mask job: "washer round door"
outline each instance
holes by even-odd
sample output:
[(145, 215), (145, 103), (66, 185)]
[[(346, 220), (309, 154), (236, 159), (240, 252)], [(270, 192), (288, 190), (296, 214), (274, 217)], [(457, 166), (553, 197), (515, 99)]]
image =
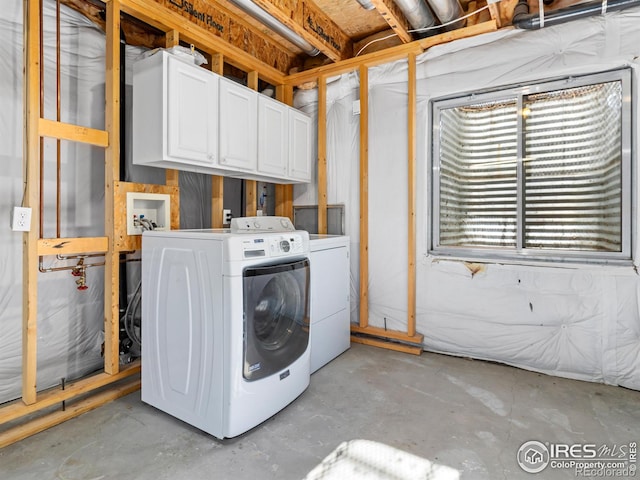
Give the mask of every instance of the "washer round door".
[(307, 259), (275, 265), (246, 268), (243, 273), (244, 321), (244, 362), (243, 375), (246, 380), (253, 381), (266, 377), (285, 369), (299, 358), (307, 349), (309, 342), (309, 263)]

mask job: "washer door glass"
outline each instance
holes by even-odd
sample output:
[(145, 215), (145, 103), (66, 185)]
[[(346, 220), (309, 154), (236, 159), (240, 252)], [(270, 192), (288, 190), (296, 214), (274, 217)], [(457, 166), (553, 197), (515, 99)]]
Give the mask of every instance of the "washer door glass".
[(261, 267), (248, 267), (243, 272), (244, 292), (244, 378), (249, 381), (261, 379), (285, 369), (301, 356), (306, 351), (309, 341), (309, 260), (306, 259), (288, 263)]

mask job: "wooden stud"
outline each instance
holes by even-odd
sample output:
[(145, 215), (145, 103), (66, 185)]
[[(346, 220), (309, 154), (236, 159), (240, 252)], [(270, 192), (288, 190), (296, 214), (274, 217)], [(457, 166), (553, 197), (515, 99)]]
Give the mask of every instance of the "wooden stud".
[(306, 71), (290, 75), (286, 78), (284, 83), (295, 86), (314, 81), (321, 75), (329, 77), (347, 73), (357, 69), (364, 65), (370, 67), (405, 58), (411, 53), (420, 54), (425, 50), (433, 46), (463, 38), (470, 37), (497, 30), (496, 21), (491, 20), (471, 26), (436, 35), (388, 49), (363, 55), (333, 64), (325, 65)]
[(327, 149), (326, 120), (327, 108), (326, 103), (327, 99), (326, 88), (326, 76), (320, 76), (318, 80), (318, 111), (317, 116), (318, 120), (317, 143), (318, 158), (317, 163), (317, 185), (318, 207), (318, 234), (327, 234)]
[[(40, 5), (38, 1), (24, 2), (24, 43), (25, 47), (24, 94), (25, 141), (24, 148), (24, 169), (25, 195), (22, 205), (32, 208), (32, 217), (40, 218), (40, 146), (39, 125), (40, 115), (40, 47)], [(37, 326), (38, 260), (37, 243), (40, 233), (37, 228), (23, 234), (22, 340), (22, 401), (27, 405), (35, 404), (37, 398), (36, 379), (37, 367)]]
[[(211, 225), (212, 228), (222, 228), (224, 224), (223, 212), (224, 204), (224, 176), (213, 175), (211, 178), (212, 192), (211, 206), (212, 210)], [(213, 53), (211, 56), (210, 68), (212, 72), (222, 76), (224, 72), (224, 56), (219, 53)]]
[[(179, 186), (179, 171), (174, 169), (165, 169), (165, 184), (168, 186)], [(176, 30), (170, 30), (165, 33), (165, 48), (169, 48), (179, 45), (179, 32)]]
[[(290, 190), (292, 193), (292, 186), (283, 184), (275, 184), (275, 215), (287, 217), (293, 221), (293, 216), (292, 205), (287, 202)], [(288, 105), (292, 105), (293, 87), (289, 85), (285, 85), (281, 84), (276, 86), (275, 91), (275, 99)], [(287, 207), (289, 204), (289, 210)]]
[[(254, 180), (244, 180), (245, 186), (245, 216), (253, 216), (257, 215), (257, 182)], [(258, 90), (259, 80), (259, 76), (257, 71), (251, 71), (247, 73), (247, 87), (253, 90)]]
[(11, 444), (52, 427), (58, 424), (92, 410), (109, 402), (140, 389), (140, 379), (133, 379), (115, 387), (66, 406), (66, 410), (60, 410), (32, 420), (24, 424), (9, 430), (0, 434), (0, 448)]
[(393, 0), (371, 0), (371, 2), (390, 27), (397, 35), (403, 43), (408, 43), (412, 41), (412, 36), (409, 32), (411, 26), (406, 19), (402, 12)]
[(352, 43), (348, 35), (343, 31), (319, 8), (312, 1), (302, 0), (294, 2), (283, 2), (279, 0), (254, 0), (254, 2), (313, 46), (317, 48), (331, 60), (338, 61), (351, 57), (353, 52)]
[(488, 3), (489, 11), (491, 15), (491, 18), (495, 21), (498, 28), (502, 28), (502, 22), (500, 14), (500, 9), (497, 3)]
[(415, 336), (416, 330), (416, 132), (416, 105), (417, 99), (416, 76), (416, 54), (409, 54), (408, 59), (408, 169), (408, 248), (407, 307), (408, 316), (407, 321), (407, 332), (410, 337)]
[(369, 272), (368, 265), (368, 69), (365, 64), (359, 67), (360, 85), (360, 190), (360, 271), (359, 275), (360, 283), (360, 314), (359, 323), (360, 327), (368, 327), (368, 276)]
[(210, 70), (218, 75), (223, 76), (224, 70), (224, 56), (219, 53), (211, 54), (211, 61)]
[(116, 374), (119, 370), (119, 289), (120, 284), (119, 271), (119, 253), (113, 248), (115, 233), (114, 219), (116, 214), (114, 205), (115, 197), (114, 184), (120, 177), (119, 160), (120, 152), (120, 0), (106, 0), (106, 50), (105, 95), (106, 100), (105, 125), (110, 141), (105, 151), (105, 234), (108, 238), (110, 251), (105, 257), (104, 281), (104, 369), (107, 374)]
[(42, 118), (39, 121), (39, 132), (40, 136), (89, 144), (101, 147), (106, 147), (109, 143), (108, 135), (106, 131), (99, 130), (50, 120)]

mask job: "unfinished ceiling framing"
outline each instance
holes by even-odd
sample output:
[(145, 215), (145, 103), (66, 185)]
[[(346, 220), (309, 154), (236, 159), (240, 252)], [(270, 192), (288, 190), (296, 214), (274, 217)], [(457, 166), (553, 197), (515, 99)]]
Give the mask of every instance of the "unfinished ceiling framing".
[[(388, 49), (444, 33), (448, 33), (493, 20), (497, 28), (510, 27), (515, 7), (518, 3), (526, 3), (530, 14), (538, 14), (539, 2), (531, 0), (505, 0), (490, 4), (483, 0), (414, 0), (163, 0), (132, 0), (122, 3), (122, 28), (127, 44), (152, 48), (165, 47), (166, 25), (158, 21), (158, 15), (171, 15), (188, 20), (194, 28), (223, 41), (233, 50), (243, 52), (282, 75), (286, 75)], [(101, 0), (61, 0), (61, 3), (79, 11), (104, 28), (105, 23), (104, 4)], [(579, 0), (544, 1), (546, 12), (576, 4)], [(427, 19), (415, 19), (417, 9), (426, 12)], [(190, 42), (189, 30), (180, 37), (182, 42)], [(428, 27), (425, 31), (415, 33), (416, 25)], [(246, 65), (235, 65), (241, 69), (246, 70)], [(276, 25), (278, 32), (269, 26)], [(438, 15), (445, 19), (439, 22)]]

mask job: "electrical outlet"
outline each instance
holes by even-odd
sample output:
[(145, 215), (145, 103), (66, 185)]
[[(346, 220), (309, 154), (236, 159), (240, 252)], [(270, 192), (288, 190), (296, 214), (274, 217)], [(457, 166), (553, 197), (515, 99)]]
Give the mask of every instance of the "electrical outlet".
[(223, 224), (229, 224), (231, 223), (232, 215), (231, 209), (223, 209)]
[(14, 207), (13, 210), (12, 221), (11, 225), (13, 231), (30, 231), (32, 209), (28, 207)]

